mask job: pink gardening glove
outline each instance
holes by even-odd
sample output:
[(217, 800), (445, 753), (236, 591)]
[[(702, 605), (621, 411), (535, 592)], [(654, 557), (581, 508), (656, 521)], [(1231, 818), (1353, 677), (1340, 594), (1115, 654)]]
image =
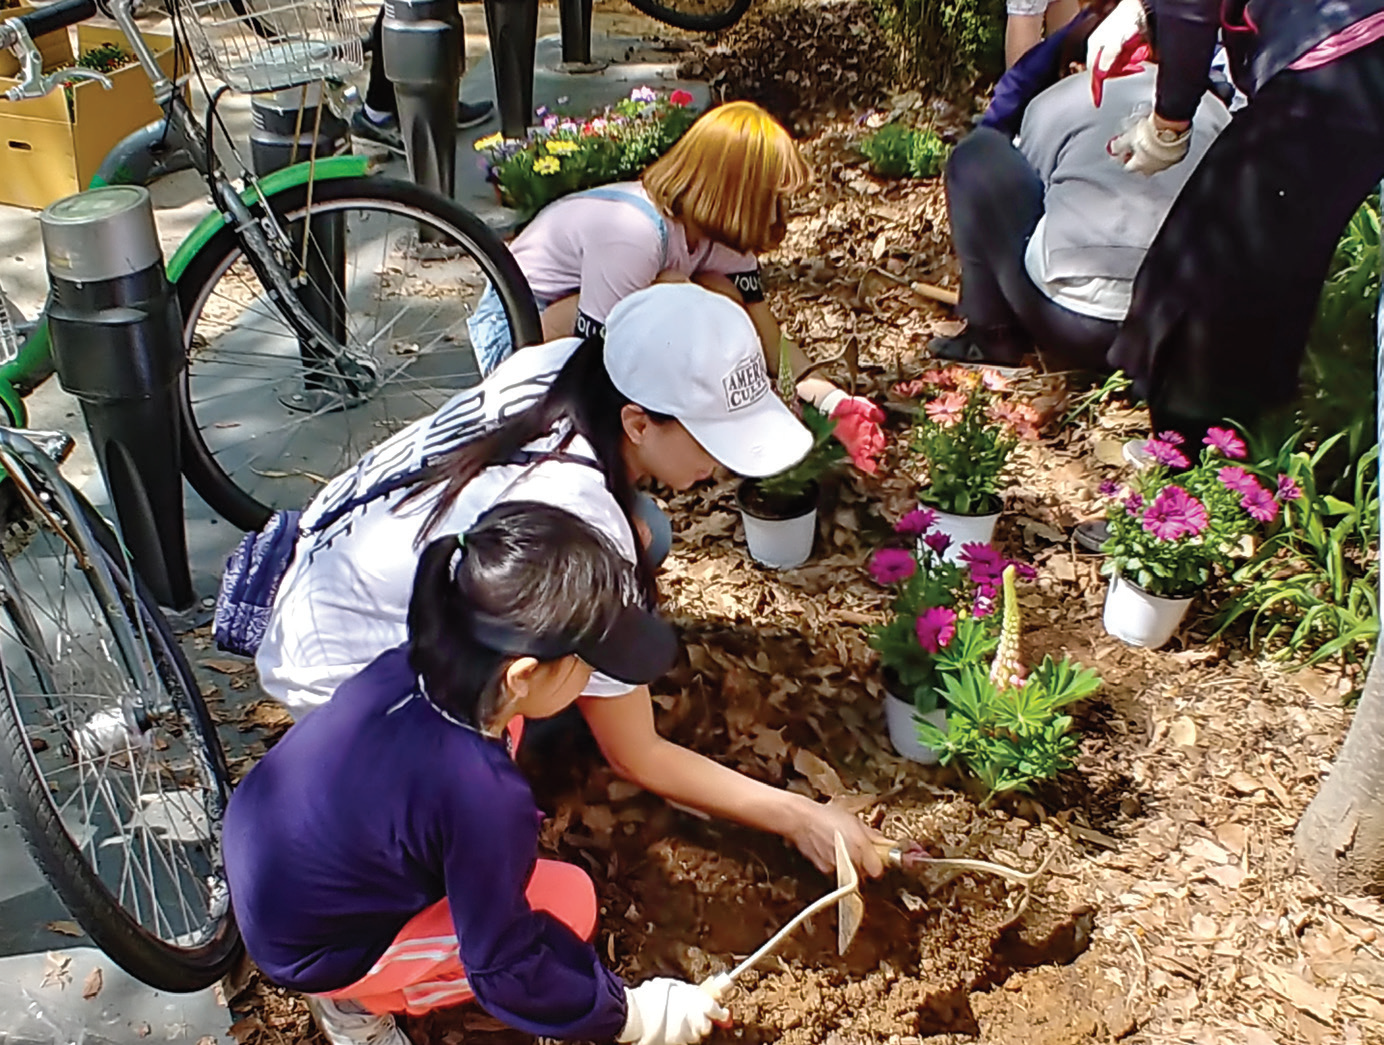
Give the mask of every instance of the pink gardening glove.
[(878, 473), (878, 456), (886, 447), (887, 441), (881, 427), (886, 416), (880, 407), (864, 397), (851, 396), (840, 390), (834, 390), (822, 400), (821, 410), (836, 422), (835, 436), (847, 450), (855, 466), (867, 474), (873, 475)]

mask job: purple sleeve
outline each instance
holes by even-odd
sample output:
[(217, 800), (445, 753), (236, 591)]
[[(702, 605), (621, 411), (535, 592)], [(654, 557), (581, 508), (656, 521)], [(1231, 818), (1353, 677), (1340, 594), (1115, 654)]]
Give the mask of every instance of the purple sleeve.
[(525, 893), (536, 863), (538, 813), (519, 774), (496, 769), (493, 788), (476, 788), (487, 793), (444, 815), (455, 818), (443, 844), (445, 886), (469, 984), (483, 1010), (525, 1033), (561, 1039), (611, 1040), (622, 1030), (627, 1015), (624, 983), (603, 966), (594, 949), (552, 915), (531, 909)]
[(1156, 113), (1167, 120), (1191, 121), (1202, 97), (1210, 87), (1209, 73), (1220, 29), (1220, 0), (1154, 0), (1151, 7), (1154, 16), (1153, 33), (1160, 60), (1158, 73)]
[(1012, 137), (1018, 133), (1026, 107), (1037, 94), (1051, 86), (1060, 78), (1059, 58), (1063, 42), (1073, 26), (1085, 16), (1084, 8), (1082, 13), (1062, 28), (1026, 52), (1001, 78), (995, 86), (990, 104), (980, 122), (981, 126), (991, 127)]

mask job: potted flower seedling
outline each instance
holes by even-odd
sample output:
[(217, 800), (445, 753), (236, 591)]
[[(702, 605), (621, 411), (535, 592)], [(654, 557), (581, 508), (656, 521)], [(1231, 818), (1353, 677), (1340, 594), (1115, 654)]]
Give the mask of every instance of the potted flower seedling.
[(1138, 474), (1128, 489), (1105, 483), (1101, 492), (1111, 499), (1107, 514), (1110, 535), (1102, 550), (1108, 555), (1102, 571), (1111, 577), (1102, 620), (1107, 632), (1132, 646), (1156, 649), (1167, 643), (1182, 621), (1195, 594), (1213, 584), (1218, 569), (1227, 567), (1246, 536), (1259, 524), (1271, 523), (1279, 516), (1280, 500), (1293, 497), (1293, 489), (1270, 489), (1258, 476), (1235, 462), (1245, 458), (1245, 444), (1233, 430), (1212, 427), (1205, 438), (1198, 460), (1193, 465), (1182, 435), (1166, 431), (1145, 444), (1153, 464)]
[(945, 677), (971, 664), (983, 663), (996, 646), (994, 611), (1003, 569), (1009, 565), (1029, 575), (1031, 568), (1009, 562), (988, 544), (973, 544), (963, 548), (957, 561), (946, 558), (952, 538), (936, 529), (936, 511), (920, 507), (901, 518), (894, 528), (909, 546), (884, 548), (875, 553), (868, 568), (876, 582), (896, 589), (889, 620), (872, 630), (870, 644), (879, 652), (886, 690), (885, 713), (891, 743), (900, 755), (925, 764), (936, 763), (940, 757), (934, 746), (919, 742), (917, 723), (925, 720), (941, 731), (946, 729)]
[(1047, 656), (1031, 671), (1025, 665), (1021, 650), (1021, 616), (1014, 583), (1019, 569), (1011, 562), (1002, 571), (1003, 623), (993, 664), (972, 661), (942, 674), (943, 697), (948, 709), (945, 731), (926, 718), (917, 723), (918, 741), (937, 750), (944, 764), (959, 762), (981, 782), (987, 790), (986, 800), (1009, 791), (1030, 791), (1036, 783), (1055, 777), (1073, 764), (1078, 745), (1066, 707), (1095, 693), (1102, 682), (1094, 672), (1068, 660)]
[(799, 566), (809, 558), (814, 540), (821, 479), (845, 460), (847, 451), (833, 436), (836, 423), (811, 405), (803, 404), (800, 417), (813, 436), (813, 444), (806, 456), (791, 468), (770, 477), (743, 480), (737, 491), (737, 504), (741, 512), (748, 547), (752, 558), (763, 565), (783, 569)]
[(919, 495), (920, 502), (937, 511), (937, 528), (954, 539), (949, 554), (953, 559), (966, 544), (990, 542), (1002, 507), (1001, 479), (1010, 455), (1020, 438), (1038, 438), (1038, 413), (1029, 405), (1006, 397), (1007, 381), (996, 371), (951, 367), (932, 371), (901, 389), (923, 396), (922, 411), (913, 433), (913, 447), (927, 467), (927, 481)]

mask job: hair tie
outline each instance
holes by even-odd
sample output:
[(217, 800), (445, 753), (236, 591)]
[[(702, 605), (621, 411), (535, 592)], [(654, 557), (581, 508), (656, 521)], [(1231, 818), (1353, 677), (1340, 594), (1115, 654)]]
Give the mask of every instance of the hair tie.
[(457, 547), (453, 553), (449, 562), (449, 573), (454, 583), (460, 583), (460, 570), (465, 558), (466, 550), (464, 535), (458, 533), (456, 537)]

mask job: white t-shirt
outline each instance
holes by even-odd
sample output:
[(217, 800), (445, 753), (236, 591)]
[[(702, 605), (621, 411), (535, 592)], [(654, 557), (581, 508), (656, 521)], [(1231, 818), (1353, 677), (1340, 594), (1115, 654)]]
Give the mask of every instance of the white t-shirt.
[[(332, 480), (304, 511), (294, 558), (283, 580), (256, 661), (263, 689), (299, 717), (330, 698), (336, 688), (383, 652), (406, 641), (406, 617), (421, 550), (433, 539), (466, 531), (485, 510), (504, 501), (533, 500), (570, 511), (610, 538), (630, 562), (636, 561), (635, 536), (599, 469), (570, 459), (491, 466), (473, 478), (440, 523), (425, 539), (420, 532), (437, 497), (433, 491), (399, 508), (413, 486), (371, 496), (400, 476), (409, 474), (502, 419), (516, 415), (543, 395), (581, 340), (568, 337), (513, 354), (480, 385), (457, 394), (435, 413), (419, 420), (372, 449), (353, 468)], [(630, 692), (632, 686), (595, 674), (585, 695), (614, 696)], [(353, 498), (359, 504), (319, 532), (307, 532), (328, 512)], [(583, 438), (573, 436), (562, 449), (569, 455), (595, 460), (594, 450)], [(556, 449), (564, 433), (556, 431), (524, 448), (540, 452)]]
[(1128, 313), (1132, 300), (1133, 280), (1098, 276), (1081, 277), (1071, 276), (1066, 277), (1052, 276), (1048, 270), (1044, 233), (1047, 219), (1045, 214), (1040, 219), (1028, 243), (1025, 253), (1025, 265), (1029, 275), (1040, 290), (1053, 302), (1075, 313), (1104, 320), (1123, 322)]

